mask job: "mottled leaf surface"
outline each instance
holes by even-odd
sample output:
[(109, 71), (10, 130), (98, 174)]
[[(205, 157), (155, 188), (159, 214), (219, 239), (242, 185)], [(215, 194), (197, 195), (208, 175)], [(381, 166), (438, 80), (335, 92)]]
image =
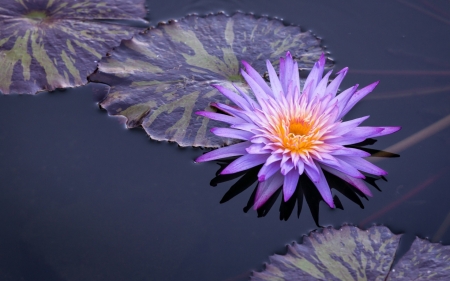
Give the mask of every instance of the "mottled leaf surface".
[(450, 246), (444, 246), (438, 243), (431, 243), (425, 239), (416, 238), (410, 249), (401, 259), (390, 273), (387, 281), (398, 281), (421, 280), (444, 281), (450, 280)]
[(288, 280), (292, 281), (299, 280), (321, 280), (332, 281), (373, 280), (382, 281), (388, 273), (399, 243), (400, 235), (393, 235), (388, 228), (381, 226), (372, 227), (366, 231), (353, 226), (344, 226), (340, 229), (326, 228), (321, 232), (311, 232), (309, 236), (304, 236), (302, 244), (294, 243), (288, 246), (288, 251), (286, 255), (275, 255), (270, 258), (270, 264), (266, 264), (266, 269), (262, 272), (255, 272), (250, 280), (257, 281)]
[(7, 94), (34, 94), (39, 91), (78, 86), (87, 83), (87, 76), (97, 68), (97, 61), (113, 47), (118, 45), (122, 39), (130, 39), (137, 28), (99, 20), (138, 20), (145, 22), (142, 18), (146, 13), (143, 0), (6, 0), (1, 2), (0, 9), (0, 92)]
[(286, 26), (279, 20), (238, 13), (230, 17), (223, 14), (200, 17), (194, 15), (156, 27), (125, 41), (108, 56), (101, 60), (98, 71), (90, 77), (91, 81), (105, 83), (111, 86), (110, 92), (100, 104), (111, 115), (121, 115), (127, 117), (127, 127), (143, 126), (152, 139), (174, 141), (183, 146), (219, 147), (231, 142), (213, 135), (208, 130), (214, 126), (223, 126), (223, 124), (196, 115), (195, 112), (201, 110), (213, 110), (209, 106), (211, 102), (227, 102), (224, 97), (210, 85), (219, 84), (233, 89), (232, 82), (241, 87), (246, 87), (239, 73), (241, 59), (247, 61), (262, 75), (266, 70), (265, 62), (266, 58), (276, 64), (280, 56), (289, 50), (297, 60), (300, 68), (310, 68), (324, 50), (320, 46), (320, 41), (309, 32), (301, 32), (298, 26)]
[(270, 263), (265, 265), (265, 269), (261, 272), (254, 272), (251, 278), (252, 281), (354, 281), (405, 281), (416, 280), (445, 281), (450, 280), (450, 246), (445, 246), (422, 239), (416, 238), (409, 250), (392, 269), (392, 263), (402, 235), (395, 235), (387, 228), (383, 226), (374, 226), (365, 231), (353, 226), (344, 226), (340, 229), (326, 228), (321, 231), (311, 232), (309, 236), (303, 237), (303, 243), (299, 244), (295, 242), (288, 246), (288, 252), (284, 255), (275, 255), (270, 257)]

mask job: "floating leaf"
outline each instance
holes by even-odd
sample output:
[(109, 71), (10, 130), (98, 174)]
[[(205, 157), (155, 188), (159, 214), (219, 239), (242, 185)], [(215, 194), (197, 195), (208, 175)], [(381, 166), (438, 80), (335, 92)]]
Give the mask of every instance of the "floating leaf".
[(275, 255), (270, 258), (271, 263), (266, 265), (266, 269), (262, 272), (255, 272), (251, 279), (255, 281), (270, 280), (324, 280), (331, 281), (340, 280), (344, 281), (359, 280), (383, 280), (389, 272), (401, 235), (393, 235), (388, 228), (381, 226), (372, 227), (366, 231), (361, 230), (352, 226), (344, 226), (340, 229), (326, 228), (321, 232), (311, 232), (309, 236), (303, 238), (303, 243), (288, 245), (288, 251), (286, 255)]
[(315, 280), (338, 281), (352, 281), (367, 280), (371, 281), (418, 280), (428, 280), (432, 281), (443, 280), (450, 280), (450, 246), (444, 246), (440, 244), (434, 244), (417, 237), (411, 248), (391, 271), (391, 268), (395, 253), (398, 247), (401, 235), (395, 235), (385, 226), (374, 226), (365, 231), (353, 226), (344, 226), (340, 229), (326, 228), (321, 231), (311, 232), (309, 236), (303, 237), (303, 243), (299, 245), (295, 242), (288, 246), (288, 252), (284, 255), (275, 255), (270, 258), (270, 264), (266, 264), (265, 270), (261, 272), (254, 272), (251, 281), (280, 281), (284, 280), (295, 281), (311, 281)]
[(87, 76), (96, 69), (98, 60), (109, 50), (123, 39), (130, 39), (137, 28), (99, 20), (135, 20), (145, 15), (146, 11), (143, 4), (144, 0), (102, 0), (98, 1), (88, 0), (9, 0), (2, 2), (0, 9), (0, 91), (5, 94), (16, 93), (34, 94), (39, 91), (68, 87), (78, 86), (87, 83)]
[(192, 15), (177, 21), (172, 21), (154, 28), (125, 41), (108, 56), (102, 59), (99, 65), (99, 70), (90, 77), (90, 81), (105, 83), (111, 86), (110, 92), (100, 104), (111, 115), (121, 115), (127, 117), (127, 127), (143, 126), (152, 139), (174, 141), (183, 146), (219, 147), (230, 142), (209, 133), (210, 128), (221, 123), (195, 115), (196, 110), (214, 110), (209, 106), (211, 102), (226, 102), (225, 97), (209, 85), (220, 84), (233, 89), (232, 83), (245, 88), (244, 82), (239, 73), (240, 66), (239, 61), (244, 60), (250, 63), (261, 75), (265, 70), (266, 58), (276, 63), (280, 56), (289, 50), (297, 60), (300, 68), (310, 68), (323, 52), (319, 40), (309, 32), (301, 32), (298, 26), (286, 26), (279, 20), (238, 13), (230, 17), (223, 14), (201, 17)]
[(401, 281), (418, 280), (433, 280), (435, 281), (440, 280), (445, 281), (450, 280), (450, 246), (446, 246), (436, 243), (431, 243), (425, 239), (416, 238), (412, 245), (410, 250), (405, 254), (390, 273), (387, 281), (396, 281), (403, 280)]

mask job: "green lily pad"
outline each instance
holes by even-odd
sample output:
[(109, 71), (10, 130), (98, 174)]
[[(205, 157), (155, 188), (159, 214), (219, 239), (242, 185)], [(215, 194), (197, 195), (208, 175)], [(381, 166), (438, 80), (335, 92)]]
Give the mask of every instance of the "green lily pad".
[(143, 17), (146, 13), (143, 0), (102, 0), (98, 1), (88, 0), (9, 0), (1, 2), (0, 11), (0, 92), (7, 94), (13, 93), (24, 94), (34, 94), (39, 91), (78, 86), (87, 83), (87, 76), (96, 69), (98, 60), (123, 39), (129, 39), (138, 28), (116, 24), (104, 20), (139, 20), (144, 23)]
[(220, 147), (231, 142), (209, 133), (209, 129), (223, 124), (194, 114), (200, 110), (214, 110), (209, 106), (211, 102), (226, 102), (226, 99), (210, 84), (219, 84), (233, 89), (232, 82), (245, 89), (245, 83), (239, 72), (241, 59), (247, 61), (262, 75), (266, 69), (266, 58), (276, 64), (280, 56), (289, 50), (297, 60), (300, 68), (310, 68), (324, 50), (320, 46), (320, 41), (309, 32), (301, 32), (298, 26), (286, 26), (279, 20), (238, 13), (230, 17), (224, 14), (211, 15), (204, 17), (192, 15), (179, 20), (160, 25), (125, 41), (108, 56), (101, 60), (98, 71), (89, 77), (91, 81), (105, 83), (112, 87), (100, 105), (111, 115), (121, 115), (127, 117), (127, 127), (142, 126), (152, 139), (173, 141), (182, 146)]
[(445, 246), (418, 238), (414, 242), (410, 249), (391, 270), (396, 251), (399, 245), (401, 235), (395, 235), (385, 226), (374, 226), (365, 231), (353, 226), (344, 226), (340, 229), (326, 228), (321, 231), (313, 232), (303, 238), (302, 245), (295, 242), (287, 246), (289, 251), (284, 255), (275, 255), (270, 257), (270, 262), (262, 272), (254, 272), (251, 278), (252, 281), (316, 281), (320, 280), (327, 281), (361, 281), (365, 280), (372, 281), (422, 280), (439, 281), (450, 280), (450, 246)]

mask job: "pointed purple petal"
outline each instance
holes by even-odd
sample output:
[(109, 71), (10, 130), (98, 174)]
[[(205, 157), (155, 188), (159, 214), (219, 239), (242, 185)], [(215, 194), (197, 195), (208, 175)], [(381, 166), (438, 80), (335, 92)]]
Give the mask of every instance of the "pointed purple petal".
[(310, 91), (309, 100), (311, 100), (311, 96), (313, 92), (314, 93), (317, 83), (321, 80), (324, 69), (325, 63), (325, 56), (322, 52), (322, 54), (318, 62), (316, 62), (306, 80), (305, 81), (305, 87), (309, 85), (309, 83), (311, 83), (310, 88), (311, 86)]
[(346, 162), (342, 160), (338, 157), (334, 157), (330, 155), (326, 158), (321, 159), (323, 160), (317, 160), (320, 164), (326, 165), (344, 173), (355, 178), (365, 178), (365, 177), (362, 173), (358, 171), (358, 169)]
[(211, 103), (210, 105), (228, 114), (233, 116), (238, 117), (248, 122), (252, 122), (251, 118), (248, 117), (245, 112), (239, 109), (231, 107), (231, 106), (220, 103)]
[(364, 97), (368, 94), (373, 91), (374, 88), (378, 85), (379, 81), (377, 81), (357, 91), (350, 99), (347, 104), (344, 108), (341, 113), (341, 116), (343, 116), (358, 102)]
[(320, 175), (317, 167), (314, 162), (315, 161), (311, 161), (311, 163), (304, 163), (304, 170), (309, 178), (315, 183), (319, 181)]
[(345, 68), (338, 72), (338, 76), (334, 78), (334, 79), (327, 87), (325, 92), (327, 93), (325, 94), (332, 94), (333, 97), (336, 96), (337, 91), (342, 81), (346, 75), (348, 70), (348, 69), (346, 66)]
[(285, 175), (284, 179), (283, 190), (284, 200), (285, 202), (289, 200), (295, 191), (297, 186), (298, 181), (300, 176), (297, 170), (293, 169), (289, 173)]
[(331, 76), (332, 70), (330, 70), (320, 81), (317, 85), (314, 91), (314, 96), (317, 96), (321, 98), (325, 96), (327, 86), (329, 79), (330, 74)]
[(375, 137), (382, 136), (394, 133), (400, 130), (402, 128), (397, 126), (398, 127), (376, 127), (378, 128), (382, 128), (383, 130), (379, 132), (369, 136), (367, 137), (371, 138)]
[(316, 167), (319, 173), (319, 178), (318, 182), (314, 182), (314, 183), (325, 202), (329, 205), (330, 208), (335, 208), (334, 202), (332, 196), (330, 188), (322, 170), (320, 167)]
[(260, 86), (267, 95), (274, 97), (272, 90), (267, 84), (266, 82), (258, 72), (249, 64), (245, 61), (242, 61), (242, 62), (245, 67), (246, 71), (251, 78)]
[(212, 128), (211, 131), (214, 134), (221, 137), (231, 138), (243, 140), (248, 140), (255, 135), (253, 134), (255, 133), (235, 129), (227, 128)]
[(275, 71), (275, 70), (269, 60), (268, 61), (267, 59), (266, 64), (268, 71), (270, 82), (275, 99), (276, 98), (278, 98), (281, 91), (282, 92), (283, 90), (280, 81)]
[(269, 155), (265, 154), (246, 154), (235, 160), (228, 165), (221, 173), (222, 174), (231, 174), (249, 169), (261, 164), (265, 162)]
[(359, 179), (353, 178), (337, 170), (325, 165), (321, 165), (322, 168), (326, 171), (342, 179), (353, 186), (359, 190), (364, 194), (372, 198), (372, 194), (370, 190), (365, 184), (363, 180)]
[(351, 156), (356, 157), (369, 157), (371, 154), (365, 151), (359, 149), (353, 148), (343, 147), (342, 148), (332, 151), (331, 154), (332, 155)]
[(275, 173), (274, 175), (265, 181), (261, 182), (259, 182), (256, 195), (255, 197), (254, 208), (255, 210), (262, 206), (273, 194), (279, 188), (280, 188), (283, 182), (284, 178), (280, 173)]
[(367, 138), (376, 135), (384, 130), (384, 128), (378, 127), (357, 127), (343, 135), (344, 138), (357, 138), (362, 137)]
[(371, 163), (364, 159), (358, 157), (342, 156), (335, 156), (338, 158), (344, 161), (361, 171), (375, 175), (379, 175), (379, 176), (383, 175), (387, 175), (387, 172), (375, 165)]
[(258, 173), (258, 181), (264, 181), (269, 178), (273, 175), (278, 171), (280, 170), (280, 161), (276, 161), (269, 164), (265, 163)]
[(258, 102), (262, 107), (262, 101), (268, 98), (269, 97), (264, 91), (259, 84), (255, 81), (243, 70), (241, 70), (241, 73), (244, 78), (252, 90), (255, 96), (258, 101)]
[(264, 150), (265, 145), (266, 144), (252, 144), (245, 150), (250, 154), (268, 154), (272, 151), (265, 149)]
[(214, 112), (206, 111), (199, 111), (195, 114), (206, 117), (210, 119), (219, 121), (224, 122), (230, 124), (243, 124), (243, 123), (247, 124), (244, 120), (238, 117), (231, 116)]
[(202, 155), (195, 160), (195, 162), (203, 162), (220, 159), (234, 156), (238, 156), (247, 154), (246, 148), (252, 144), (249, 142), (243, 142), (235, 144), (229, 146), (213, 150), (207, 153)]
[(338, 125), (333, 131), (333, 134), (342, 135), (343, 135), (357, 127), (364, 121), (370, 117), (371, 116), (365, 116), (360, 118), (359, 118), (348, 121), (343, 122)]
[(339, 114), (337, 119), (342, 119), (346, 112), (343, 112), (344, 108), (347, 106), (348, 102), (356, 92), (359, 85), (360, 84), (356, 84), (356, 85), (352, 87), (345, 90), (338, 95), (337, 95), (336, 99), (338, 100)]
[(250, 109), (250, 105), (244, 98), (240, 96), (236, 93), (220, 85), (211, 85), (215, 88), (220, 92), (226, 97), (236, 104), (236, 105), (242, 109)]

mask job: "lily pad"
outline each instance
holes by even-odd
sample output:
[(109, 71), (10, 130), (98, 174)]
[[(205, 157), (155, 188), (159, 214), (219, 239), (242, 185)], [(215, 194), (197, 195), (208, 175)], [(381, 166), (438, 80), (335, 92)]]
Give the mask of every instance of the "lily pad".
[(144, 23), (143, 17), (146, 13), (143, 0), (9, 0), (2, 2), (0, 9), (0, 92), (7, 94), (13, 93), (24, 94), (34, 94), (39, 91), (78, 86), (87, 83), (87, 76), (96, 69), (98, 60), (123, 39), (129, 39), (138, 28), (116, 24), (106, 20), (139, 20)]
[(376, 281), (413, 280), (450, 280), (450, 247), (417, 238), (410, 249), (391, 270), (395, 254), (398, 247), (401, 235), (395, 235), (385, 226), (374, 226), (365, 231), (353, 226), (344, 226), (340, 229), (326, 228), (321, 231), (311, 232), (309, 236), (305, 236), (301, 245), (295, 242), (288, 246), (288, 252), (284, 255), (275, 255), (270, 257), (270, 262), (262, 272), (254, 272), (251, 278), (252, 281), (280, 281), (285, 280), (294, 281), (298, 280), (307, 281), (319, 280), (336, 281), (347, 281), (372, 280)]
[(416, 238), (412, 245), (410, 250), (401, 259), (390, 273), (387, 281), (431, 280), (435, 281), (440, 280), (445, 281), (450, 280), (450, 246), (444, 246), (438, 243), (431, 243), (424, 239)]
[(301, 32), (299, 26), (287, 26), (280, 20), (239, 13), (232, 16), (221, 14), (204, 16), (190, 15), (178, 21), (171, 21), (167, 24), (162, 24), (136, 36), (130, 40), (126, 40), (108, 56), (103, 58), (100, 62), (98, 71), (89, 77), (91, 81), (105, 83), (112, 87), (100, 105), (107, 110), (110, 115), (121, 115), (127, 117), (127, 127), (142, 126), (152, 139), (173, 141), (183, 146), (219, 147), (230, 143), (230, 141), (210, 134), (208, 129), (222, 124), (194, 114), (200, 110), (214, 110), (209, 106), (211, 102), (226, 102), (225, 98), (210, 84), (219, 84), (233, 89), (233, 83), (240, 87), (246, 87), (239, 71), (241, 59), (247, 61), (261, 74), (266, 70), (266, 59), (276, 63), (281, 55), (289, 50), (297, 60), (300, 68), (311, 68), (323, 51), (319, 40), (309, 32)]

